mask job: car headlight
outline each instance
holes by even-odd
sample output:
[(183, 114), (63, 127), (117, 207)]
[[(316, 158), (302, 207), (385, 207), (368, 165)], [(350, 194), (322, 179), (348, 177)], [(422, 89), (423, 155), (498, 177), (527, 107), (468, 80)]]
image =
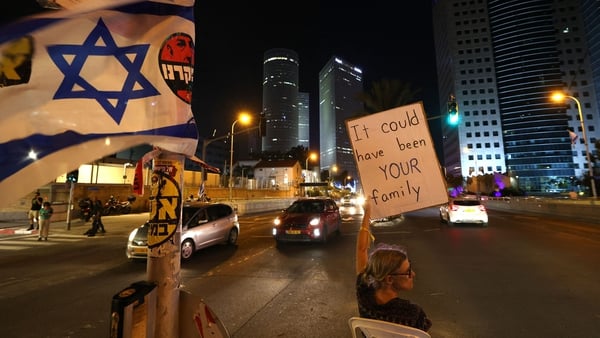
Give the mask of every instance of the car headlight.
[(357, 204), (362, 206), (362, 204), (363, 206), (365, 202), (365, 198), (362, 196), (360, 196), (356, 198), (356, 202)]
[(277, 218), (273, 221), (274, 225), (279, 226), (281, 224), (281, 220), (278, 218)]
[(319, 224), (320, 222), (320, 217), (316, 217), (316, 218), (311, 219), (309, 223), (311, 226), (315, 226)]
[(128, 239), (129, 242), (132, 242), (135, 237), (135, 236), (137, 233), (138, 229), (137, 228), (135, 229), (134, 230), (130, 232)]

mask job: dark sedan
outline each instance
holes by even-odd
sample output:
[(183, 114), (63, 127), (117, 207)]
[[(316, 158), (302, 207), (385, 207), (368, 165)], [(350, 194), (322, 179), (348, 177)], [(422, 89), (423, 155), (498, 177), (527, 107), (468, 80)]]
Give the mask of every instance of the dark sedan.
[(338, 206), (332, 198), (302, 198), (295, 201), (287, 208), (275, 219), (272, 234), (277, 242), (290, 242), (294, 241), (305, 242), (326, 242), (331, 234), (340, 233), (341, 218)]

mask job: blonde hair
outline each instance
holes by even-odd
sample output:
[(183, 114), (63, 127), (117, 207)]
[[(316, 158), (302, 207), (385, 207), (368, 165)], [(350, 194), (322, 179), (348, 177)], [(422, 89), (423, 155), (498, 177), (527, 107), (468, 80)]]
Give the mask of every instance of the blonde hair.
[(404, 247), (397, 245), (392, 245), (383, 243), (379, 243), (372, 251), (369, 255), (369, 259), (366, 266), (363, 277), (365, 282), (377, 288), (379, 287), (386, 276), (397, 270), (408, 257)]

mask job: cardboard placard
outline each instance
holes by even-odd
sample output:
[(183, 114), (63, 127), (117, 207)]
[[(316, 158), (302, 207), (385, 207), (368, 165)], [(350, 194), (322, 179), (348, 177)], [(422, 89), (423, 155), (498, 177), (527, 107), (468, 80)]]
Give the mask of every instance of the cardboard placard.
[(422, 102), (412, 104), (346, 121), (347, 128), (365, 195), (371, 202), (371, 219), (382, 218), (446, 203), (448, 199), (445, 179), (434, 148)]

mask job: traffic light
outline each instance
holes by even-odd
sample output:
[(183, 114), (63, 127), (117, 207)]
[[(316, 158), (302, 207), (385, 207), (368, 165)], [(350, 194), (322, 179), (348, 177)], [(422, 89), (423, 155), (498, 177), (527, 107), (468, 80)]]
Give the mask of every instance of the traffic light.
[(71, 182), (76, 183), (78, 179), (78, 170), (76, 170), (69, 172), (67, 175), (67, 182)]
[(455, 96), (451, 96), (449, 101), (448, 104), (448, 116), (447, 120), (448, 124), (453, 125), (457, 125), (459, 121), (459, 116), (458, 105), (454, 97)]

